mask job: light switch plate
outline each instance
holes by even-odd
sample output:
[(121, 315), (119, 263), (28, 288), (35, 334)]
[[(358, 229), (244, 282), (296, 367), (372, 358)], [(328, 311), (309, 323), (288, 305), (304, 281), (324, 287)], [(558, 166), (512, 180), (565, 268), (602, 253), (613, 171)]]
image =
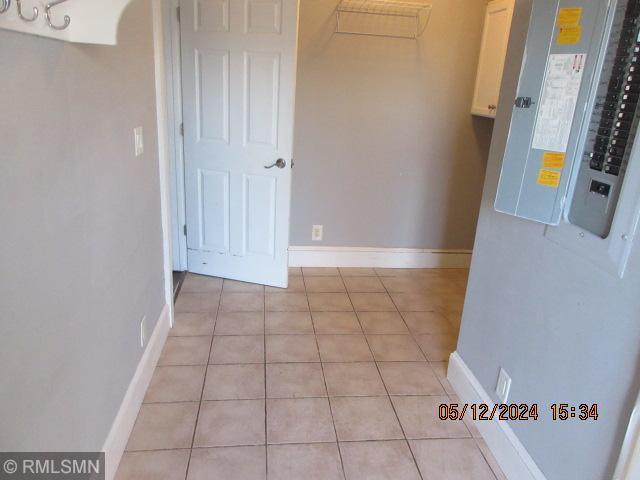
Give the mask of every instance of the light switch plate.
[(500, 368), (500, 371), (496, 387), (496, 393), (500, 401), (504, 404), (507, 402), (510, 391), (511, 385), (511, 378), (503, 368)]
[(134, 129), (134, 137), (135, 155), (136, 157), (141, 156), (144, 152), (144, 144), (143, 131), (143, 127), (139, 126)]

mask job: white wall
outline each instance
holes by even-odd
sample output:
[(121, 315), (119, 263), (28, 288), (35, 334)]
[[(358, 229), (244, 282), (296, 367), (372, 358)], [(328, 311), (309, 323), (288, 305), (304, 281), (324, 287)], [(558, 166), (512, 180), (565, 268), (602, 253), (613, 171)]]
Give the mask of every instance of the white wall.
[(302, 0), (300, 16), (300, 40), (293, 181), (291, 245), (311, 245), (311, 224), (324, 224), (326, 237), (315, 245), (377, 247), (468, 249), (472, 248), (493, 121), (471, 117), (470, 110), (486, 2), (479, 0), (434, 0), (431, 21), (425, 33), (418, 41), (401, 39), (343, 35), (333, 35), (337, 0)]

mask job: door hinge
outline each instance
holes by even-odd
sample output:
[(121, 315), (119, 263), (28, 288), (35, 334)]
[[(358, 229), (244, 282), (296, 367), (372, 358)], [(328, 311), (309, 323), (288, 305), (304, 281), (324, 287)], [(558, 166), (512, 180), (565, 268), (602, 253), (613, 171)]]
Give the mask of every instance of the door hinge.
[(180, 130), (180, 135), (184, 137), (184, 123), (181, 123), (179, 128)]
[(176, 9), (176, 11), (177, 21), (180, 22), (181, 20), (181, 11), (179, 5)]
[(187, 236), (187, 227), (186, 223), (183, 227), (183, 230), (184, 236)]

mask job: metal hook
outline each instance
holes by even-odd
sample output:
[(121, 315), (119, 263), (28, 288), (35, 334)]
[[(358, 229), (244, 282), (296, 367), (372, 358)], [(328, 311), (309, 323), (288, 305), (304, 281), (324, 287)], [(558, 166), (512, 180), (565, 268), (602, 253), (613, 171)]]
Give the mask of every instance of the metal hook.
[(4, 13), (10, 8), (11, 4), (11, 0), (0, 0), (0, 14)]
[(71, 22), (71, 18), (67, 15), (64, 16), (64, 25), (54, 25), (51, 20), (50, 12), (51, 8), (52, 8), (68, 0), (56, 0), (47, 4), (45, 8), (45, 14), (47, 22), (50, 27), (55, 30), (64, 30), (69, 26)]
[(25, 17), (22, 12), (22, 8), (21, 1), (23, 0), (16, 0), (18, 15), (23, 21), (28, 22), (32, 22), (36, 20), (39, 14), (39, 11), (37, 7), (33, 7), (33, 16), (30, 18)]

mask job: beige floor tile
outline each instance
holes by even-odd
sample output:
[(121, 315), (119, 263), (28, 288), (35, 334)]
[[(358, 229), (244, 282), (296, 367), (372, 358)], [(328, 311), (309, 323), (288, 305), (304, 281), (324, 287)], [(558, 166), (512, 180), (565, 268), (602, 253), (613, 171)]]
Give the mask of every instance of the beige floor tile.
[(246, 293), (264, 293), (264, 286), (259, 284), (243, 282), (234, 280), (224, 279), (223, 292)]
[(264, 337), (260, 335), (255, 336), (215, 336), (213, 340), (211, 355), (209, 361), (210, 364), (233, 364), (264, 363)]
[(220, 312), (216, 321), (215, 328), (215, 335), (262, 335), (264, 332), (264, 312)]
[(246, 364), (242, 365), (208, 365), (206, 379), (203, 395), (203, 400), (227, 400), (250, 399), (260, 399), (265, 397), (265, 374), (264, 365), (260, 364)]
[(350, 297), (355, 310), (359, 312), (373, 312), (396, 311), (396, 308), (392, 301), (390, 296), (386, 293), (350, 293)]
[(289, 277), (300, 276), (302, 276), (302, 269), (299, 267), (289, 267), (288, 269)]
[(376, 361), (425, 361), (425, 358), (417, 344), (410, 335), (368, 335), (366, 336)]
[(266, 312), (265, 326), (267, 334), (313, 334), (314, 332), (313, 324), (311, 318), (311, 314), (308, 312)]
[(142, 404), (126, 448), (128, 451), (173, 449), (190, 448), (198, 410), (198, 402), (187, 403)]
[(363, 334), (358, 318), (354, 312), (313, 312), (312, 316), (316, 334)]
[(157, 367), (152, 378), (144, 399), (144, 403), (177, 402), (200, 401), (206, 368), (204, 365), (198, 366), (171, 366)]
[(378, 278), (374, 276), (354, 276), (350, 277), (344, 277), (344, 282), (348, 292), (355, 293), (383, 293), (387, 291), (384, 286)]
[(394, 277), (381, 277), (381, 281), (386, 289), (390, 293), (424, 293), (429, 290), (424, 284), (424, 283), (412, 277), (406, 276), (396, 276)]
[(303, 399), (267, 399), (267, 438), (269, 444), (296, 443), (336, 442), (329, 403), (326, 398), (307, 398)]
[(304, 281), (307, 293), (336, 293), (345, 292), (346, 290), (345, 286), (340, 276), (308, 276)]
[(125, 452), (122, 457), (115, 480), (183, 480), (185, 479), (190, 453), (189, 449), (182, 450), (167, 450), (136, 452)]
[(175, 318), (175, 324), (169, 332), (169, 336), (211, 336), (213, 333), (215, 322), (215, 313), (176, 313)]
[(268, 398), (293, 398), (322, 397), (327, 396), (323, 375), (322, 368), (320, 363), (278, 363), (278, 364), (267, 364), (267, 394)]
[(217, 311), (220, 297), (219, 291), (215, 292), (207, 293), (188, 293), (184, 292), (179, 294), (175, 304), (175, 313), (214, 313)]
[(344, 277), (367, 276), (375, 276), (377, 275), (374, 269), (372, 268), (345, 267), (339, 268), (340, 274)]
[(364, 332), (368, 334), (409, 334), (409, 331), (402, 317), (398, 312), (392, 311), (388, 312), (359, 312), (358, 317), (362, 325)]
[(432, 480), (496, 480), (480, 451), (472, 439), (435, 439), (433, 440), (415, 440), (409, 442), (423, 477)]
[(338, 447), (336, 443), (328, 443), (324, 444), (268, 445), (268, 468), (270, 480), (344, 480)]
[(347, 480), (417, 480), (421, 479), (406, 441), (402, 440), (392, 441), (358, 442), (341, 443), (340, 448)]
[(456, 348), (456, 338), (451, 335), (416, 335), (416, 341), (417, 341), (428, 360), (432, 362), (447, 361), (450, 355)]
[(269, 286), (265, 287), (265, 293), (305, 293), (305, 287), (304, 282), (302, 276), (291, 276), (290, 274), (288, 281), (288, 287), (284, 289), (276, 287), (271, 287)]
[(329, 268), (307, 267), (303, 267), (302, 270), (304, 276), (335, 276), (339, 275), (338, 269), (333, 267)]
[(330, 397), (331, 405), (337, 434), (339, 441), (354, 441), (400, 439), (404, 437), (390, 401), (386, 395), (376, 397)]
[(378, 366), (384, 382), (390, 395), (444, 395), (445, 391), (430, 366), (425, 362), (379, 362)]
[(402, 315), (408, 327), (414, 335), (425, 334), (453, 334), (453, 327), (446, 317), (440, 313), (436, 312), (404, 312)]
[(330, 396), (374, 396), (385, 395), (386, 392), (375, 363), (371, 362), (364, 362), (362, 363), (328, 363), (324, 364), (324, 372), (328, 391)]
[(211, 343), (211, 337), (198, 336), (200, 337), (168, 337), (158, 362), (158, 366), (197, 365), (206, 365)]
[(507, 480), (506, 476), (503, 472), (491, 451), (485, 441), (485, 440), (476, 438), (475, 440), (478, 447), (485, 458), (495, 476), (497, 480)]
[(468, 430), (463, 422), (459, 420), (441, 420), (439, 417), (439, 408), (441, 404), (449, 404), (451, 400), (446, 396), (391, 396), (392, 400), (401, 423), (407, 438), (412, 439), (437, 438), (463, 438), (471, 436)]
[(267, 311), (309, 311), (309, 306), (306, 295), (303, 293), (268, 293), (266, 296), (266, 307)]
[(231, 400), (229, 401), (207, 401), (202, 403), (194, 440), (194, 447), (234, 446), (245, 445), (261, 445), (265, 443), (265, 407), (264, 400)]
[(202, 448), (194, 449), (192, 453), (187, 480), (266, 480), (266, 446), (240, 446), (236, 447)]
[(317, 335), (318, 346), (320, 351), (320, 356), (323, 362), (364, 362), (373, 361), (373, 357), (365, 338), (363, 335)]
[(411, 276), (415, 274), (415, 269), (391, 268), (375, 268), (377, 275), (381, 277), (394, 277)]
[(319, 362), (320, 360), (314, 335), (266, 335), (266, 359), (268, 363), (306, 362)]
[(348, 295), (345, 293), (310, 293), (308, 296), (309, 304), (312, 311), (354, 311)]
[(452, 386), (447, 378), (448, 363), (446, 360), (441, 362), (430, 362), (430, 365), (434, 371), (438, 379), (442, 385), (446, 393), (450, 395), (455, 395), (456, 393)]
[[(472, 415), (467, 415), (462, 419), (465, 425), (469, 431), (472, 437), (479, 439), (483, 437), (482, 436), (478, 428), (482, 421), (475, 421), (472, 419)], [(449, 401), (451, 403), (456, 403), (460, 405), (462, 403), (459, 397), (455, 394), (451, 395), (448, 395)]]
[(201, 293), (218, 292), (222, 290), (223, 280), (220, 278), (188, 273), (186, 276), (180, 289), (181, 293)]
[(257, 311), (264, 311), (264, 294), (260, 293), (246, 293), (222, 292), (220, 310), (224, 312)]
[(424, 311), (437, 311), (437, 302), (431, 294), (409, 293), (392, 293), (391, 296), (399, 311), (403, 312)]

